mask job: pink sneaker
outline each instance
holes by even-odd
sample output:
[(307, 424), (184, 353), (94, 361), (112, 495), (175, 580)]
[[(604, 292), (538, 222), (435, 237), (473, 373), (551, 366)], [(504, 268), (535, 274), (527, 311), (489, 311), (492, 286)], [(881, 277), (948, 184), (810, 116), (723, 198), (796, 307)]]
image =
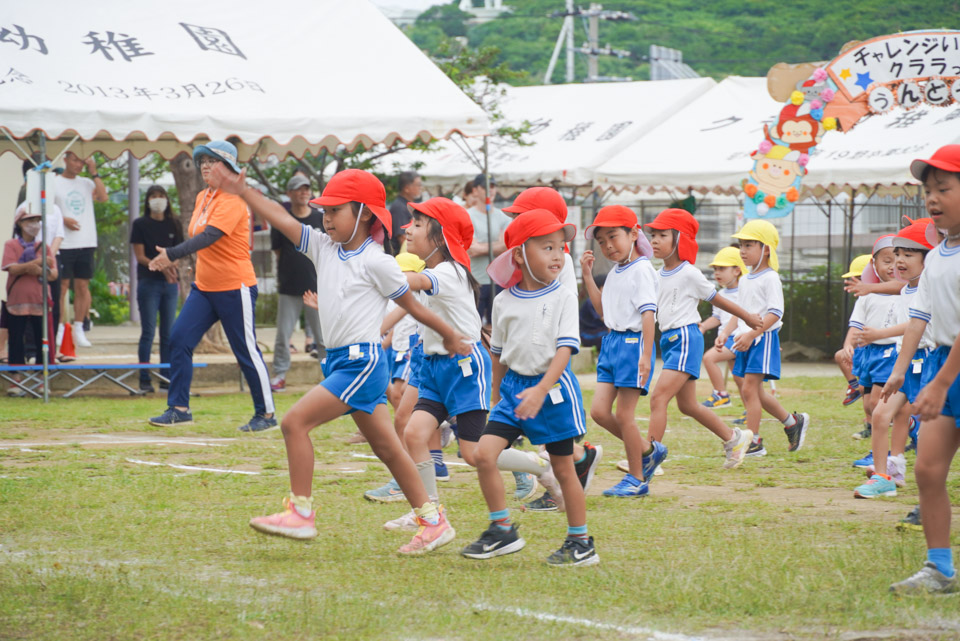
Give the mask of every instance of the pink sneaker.
[(456, 533), (447, 520), (442, 506), (438, 506), (439, 519), (437, 524), (432, 525), (425, 520), (418, 516), (419, 529), (409, 543), (399, 548), (399, 553), (406, 555), (421, 555), (432, 551), (448, 543), (454, 539)]
[(315, 525), (315, 511), (311, 513), (309, 517), (303, 517), (295, 510), (289, 498), (285, 497), (283, 503), (286, 511), (267, 516), (252, 518), (249, 523), (252, 528), (263, 533), (272, 534), (302, 540), (316, 538), (318, 534)]

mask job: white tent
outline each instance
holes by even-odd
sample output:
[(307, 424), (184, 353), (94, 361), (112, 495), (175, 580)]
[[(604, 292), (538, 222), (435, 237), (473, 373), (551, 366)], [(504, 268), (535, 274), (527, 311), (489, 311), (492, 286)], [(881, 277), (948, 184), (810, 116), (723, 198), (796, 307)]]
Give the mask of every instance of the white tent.
[[(21, 139), (41, 129), (52, 142), (47, 148), (55, 155), (75, 134), (82, 138), (74, 148), (82, 157), (95, 150), (114, 158), (127, 149), (140, 158), (153, 150), (169, 158), (190, 147), (191, 141), (238, 137), (240, 156), (312, 152), (330, 148), (447, 136), (456, 131), (471, 137), (489, 132), (486, 114), (451, 82), (421, 51), (367, 0), (292, 0), (279, 4), (170, 0), (155, 6), (124, 0), (101, 0), (95, 4), (23, 2), (6, 6), (0, 24), (0, 50), (4, 57), (0, 78), (0, 124)], [(4, 137), (0, 153), (15, 149)]]
[[(526, 121), (531, 124), (530, 132), (523, 139), (533, 144), (521, 146), (508, 140), (492, 137), (489, 142), (489, 169), (500, 184), (527, 185), (558, 183), (569, 186), (587, 185), (591, 182), (596, 167), (632, 143), (681, 108), (716, 85), (710, 77), (670, 81), (507, 87), (499, 102), (507, 126), (520, 126)], [(417, 170), (428, 185), (448, 189), (462, 184), (479, 173), (479, 168), (458, 145), (448, 142), (431, 152), (405, 151), (385, 157), (380, 167), (406, 169), (423, 162)], [(474, 155), (479, 156), (479, 144), (471, 145)]]
[[(601, 188), (654, 191), (737, 194), (752, 165), (749, 155), (763, 139), (763, 123), (775, 123), (782, 105), (768, 95), (766, 78), (728, 77), (711, 90), (597, 169), (595, 181)], [(848, 133), (827, 132), (807, 166), (809, 172), (803, 183), (807, 194), (821, 195), (855, 191), (871, 194), (900, 194), (915, 188), (916, 181), (908, 174), (911, 159), (930, 155), (941, 145), (960, 141), (960, 106), (941, 109), (922, 106), (912, 111), (895, 110), (885, 115), (866, 118)]]

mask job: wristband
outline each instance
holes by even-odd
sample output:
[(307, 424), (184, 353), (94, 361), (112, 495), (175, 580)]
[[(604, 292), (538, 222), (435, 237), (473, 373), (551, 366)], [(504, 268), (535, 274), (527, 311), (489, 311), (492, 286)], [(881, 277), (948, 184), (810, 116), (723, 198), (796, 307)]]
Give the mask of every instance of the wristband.
[(89, 177), (92, 179), (96, 179), (100, 178), (99, 174), (95, 174)]

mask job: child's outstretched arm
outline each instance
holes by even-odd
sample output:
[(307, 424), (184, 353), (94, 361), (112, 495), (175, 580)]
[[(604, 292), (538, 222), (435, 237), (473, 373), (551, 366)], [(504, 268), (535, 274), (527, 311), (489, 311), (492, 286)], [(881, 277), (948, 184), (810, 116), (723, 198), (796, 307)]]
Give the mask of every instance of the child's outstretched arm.
[(517, 405), (514, 413), (520, 420), (527, 420), (536, 417), (542, 407), (545, 398), (556, 383), (568, 365), (573, 352), (571, 347), (559, 347), (548, 368), (538, 384), (532, 387), (522, 390), (516, 397), (522, 401)]
[(907, 370), (915, 354), (927, 325), (926, 321), (920, 318), (910, 318), (902, 341), (900, 351), (891, 373), (881, 392), (881, 398), (887, 399), (898, 392), (904, 381)]
[(491, 407), (497, 404), (500, 400), (500, 385), (507, 371), (507, 367), (501, 361), (499, 355), (491, 352), (492, 370)]
[(443, 337), (443, 346), (450, 354), (469, 355), (473, 351), (473, 345), (467, 337), (450, 326), (436, 314), (425, 307), (415, 298), (412, 292), (408, 290), (402, 295), (395, 299), (395, 303), (419, 322), (435, 331)]
[(717, 293), (710, 302), (715, 307), (732, 314), (741, 319), (754, 331), (765, 325), (765, 330), (776, 323), (777, 316), (773, 314), (768, 314), (768, 316), (773, 316), (775, 320), (767, 325), (765, 319), (761, 319), (759, 315), (755, 314), (751, 314), (737, 304), (730, 300), (725, 298)]
[(397, 307), (386, 314), (380, 328), (381, 335), (385, 335), (407, 314), (406, 310), (400, 307)]
[(718, 335), (715, 341), (714, 345), (717, 350), (720, 351), (724, 348), (727, 338), (735, 332), (738, 324), (738, 319), (735, 317), (731, 317), (727, 324), (718, 331)]
[(921, 420), (932, 420), (940, 415), (945, 403), (947, 393), (950, 387), (960, 374), (960, 335), (957, 336), (942, 367), (935, 377), (922, 388), (915, 402), (915, 406), (921, 416)]
[(592, 250), (585, 250), (580, 260), (584, 286), (592, 305), (600, 319), (603, 320), (602, 298), (600, 289), (597, 286), (592, 274), (592, 268), (596, 259)]
[(909, 323), (902, 323), (900, 324), (881, 329), (869, 327), (864, 327), (860, 334), (860, 343), (864, 345), (875, 342), (882, 339), (891, 338), (904, 335)]
[(222, 163), (216, 163), (211, 173), (210, 184), (216, 188), (241, 197), (253, 213), (265, 220), (273, 227), (282, 233), (296, 246), (300, 244), (302, 224), (289, 214), (282, 205), (265, 197), (258, 191), (246, 185), (246, 172), (245, 168), (240, 174), (235, 174)]
[(720, 320), (715, 316), (711, 316), (706, 319), (700, 322), (699, 327), (701, 333), (704, 333), (720, 326), (721, 324)]
[(650, 367), (655, 333), (655, 315), (653, 311), (648, 310), (641, 313), (643, 344), (642, 354), (638, 365), (640, 385), (649, 384), (650, 378), (652, 374)]
[(842, 348), (848, 359), (852, 361), (854, 350), (859, 341), (860, 330), (858, 328), (850, 326), (848, 329)]
[(430, 279), (426, 274), (414, 272), (404, 272), (409, 286), (412, 291), (424, 291), (433, 289), (433, 284)]
[(734, 345), (735, 351), (747, 351), (755, 339), (766, 331), (781, 318), (772, 312), (768, 312), (763, 318), (760, 326), (738, 335), (735, 340)]
[(853, 282), (852, 278), (844, 287), (845, 291), (859, 297), (872, 293), (876, 293), (892, 295), (896, 295), (900, 294), (903, 287), (903, 283), (899, 281), (893, 280), (881, 283), (870, 284), (858, 280)]

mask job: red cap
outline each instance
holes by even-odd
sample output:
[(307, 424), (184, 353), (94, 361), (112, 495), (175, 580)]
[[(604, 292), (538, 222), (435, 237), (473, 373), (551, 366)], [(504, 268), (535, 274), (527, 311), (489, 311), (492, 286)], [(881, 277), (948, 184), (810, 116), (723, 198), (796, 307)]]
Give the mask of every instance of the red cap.
[(592, 241), (597, 227), (622, 227), (638, 230), (638, 237), (636, 243), (636, 247), (640, 255), (649, 258), (654, 254), (649, 241), (640, 229), (636, 214), (627, 207), (619, 205), (613, 205), (600, 208), (592, 224), (585, 229), (585, 238)]
[(902, 229), (898, 232), (893, 240), (893, 247), (898, 248), (928, 250), (933, 249), (933, 245), (927, 237), (927, 230), (929, 223), (921, 219)]
[[(421, 203), (407, 203), (409, 207), (438, 221), (441, 226), (443, 236), (448, 249), (454, 260), (470, 270), (470, 259), (467, 252), (473, 241), (474, 235), (474, 228), (469, 215), (463, 207), (446, 198), (435, 197)], [(409, 227), (413, 222), (406, 224), (403, 228)]]
[(321, 195), (309, 202), (319, 207), (340, 205), (355, 201), (363, 204), (371, 210), (382, 226), (382, 230), (377, 228), (376, 223), (371, 229), (371, 235), (377, 238), (379, 232), (385, 232), (386, 236), (390, 236), (392, 228), (392, 217), (386, 206), (386, 195), (384, 186), (378, 178), (369, 172), (357, 169), (348, 169), (335, 174), (326, 185)]
[(679, 232), (677, 254), (680, 259), (691, 264), (695, 263), (698, 251), (698, 245), (695, 239), (699, 228), (699, 223), (692, 214), (683, 209), (670, 208), (662, 211), (652, 223), (647, 223), (647, 227), (660, 230), (674, 230)]
[(550, 211), (561, 223), (565, 223), (567, 219), (567, 206), (562, 196), (554, 189), (547, 187), (533, 187), (525, 190), (517, 196), (512, 205), (503, 209), (502, 212), (519, 214), (536, 209), (542, 209)]
[(910, 166), (911, 174), (918, 180), (922, 180), (922, 175), (925, 169), (929, 166), (934, 167), (949, 172), (960, 173), (960, 144), (944, 145), (936, 151), (930, 159), (924, 160), (917, 159), (912, 162)]
[(506, 251), (492, 261), (487, 268), (487, 272), (498, 285), (504, 288), (508, 288), (519, 283), (522, 277), (520, 266), (514, 261), (512, 249), (518, 247), (531, 238), (547, 235), (562, 229), (565, 234), (565, 242), (570, 242), (576, 234), (576, 226), (557, 220), (555, 212), (547, 209), (533, 209), (520, 214), (509, 224), (504, 233), (504, 240), (507, 247)]

